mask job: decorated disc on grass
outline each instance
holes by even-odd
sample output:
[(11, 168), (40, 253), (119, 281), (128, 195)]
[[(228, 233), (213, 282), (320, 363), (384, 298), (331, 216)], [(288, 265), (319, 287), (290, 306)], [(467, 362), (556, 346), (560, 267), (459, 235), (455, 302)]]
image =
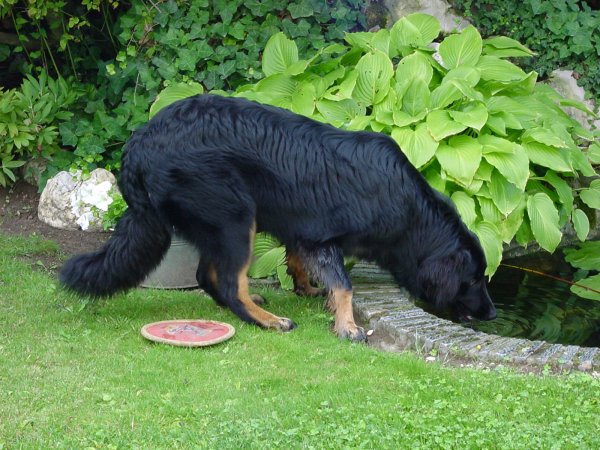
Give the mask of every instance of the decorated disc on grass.
[(235, 333), (234, 327), (228, 324), (216, 321), (202, 320), (167, 320), (148, 324), (141, 328), (141, 334), (146, 338), (152, 341), (162, 343), (178, 346), (193, 347), (213, 345), (224, 341), (232, 337)]

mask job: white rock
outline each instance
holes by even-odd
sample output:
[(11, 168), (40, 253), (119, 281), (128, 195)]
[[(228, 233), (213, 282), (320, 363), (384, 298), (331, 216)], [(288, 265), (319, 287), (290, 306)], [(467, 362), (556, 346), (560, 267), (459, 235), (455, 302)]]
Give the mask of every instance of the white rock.
[(447, 33), (457, 30), (461, 30), (470, 24), (466, 19), (455, 14), (452, 10), (450, 5), (445, 0), (385, 0), (385, 6), (390, 12), (394, 22), (407, 15), (418, 12), (432, 15), (438, 19), (440, 23), (442, 32)]
[[(583, 103), (589, 110), (594, 111), (594, 106), (593, 102), (585, 99), (585, 90), (577, 84), (576, 80), (573, 76), (573, 72), (569, 70), (554, 70), (551, 74), (548, 82), (550, 86), (567, 99), (576, 100)], [(600, 119), (594, 121), (590, 124), (591, 117), (578, 109), (569, 107), (564, 109), (567, 113), (576, 120), (580, 122), (585, 128), (590, 129), (594, 127), (600, 129)]]
[(95, 169), (87, 179), (82, 179), (80, 170), (75, 173), (61, 172), (49, 180), (40, 198), (38, 209), (38, 216), (40, 220), (54, 227), (69, 230), (103, 231), (102, 218), (113, 199), (111, 195), (119, 191), (113, 174), (103, 169)]

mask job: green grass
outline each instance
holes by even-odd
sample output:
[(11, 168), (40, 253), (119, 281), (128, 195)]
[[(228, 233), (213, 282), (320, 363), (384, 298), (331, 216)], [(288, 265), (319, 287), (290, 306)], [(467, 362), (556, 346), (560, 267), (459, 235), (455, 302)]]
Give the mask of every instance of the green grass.
[[(55, 251), (55, 246), (38, 240), (0, 236), (0, 448), (232, 448), (475, 448), (599, 448), (600, 380), (581, 374), (557, 376), (523, 375), (504, 370), (496, 371), (450, 368), (424, 362), (414, 355), (381, 353), (368, 347), (338, 340), (329, 330), (329, 316), (321, 310), (321, 300), (300, 298), (277, 292), (262, 292), (269, 300), (268, 310), (293, 318), (300, 327), (288, 334), (265, 331), (245, 324), (207, 298), (192, 292), (139, 290), (91, 305), (56, 288), (56, 281), (35, 264), (37, 254)], [(174, 318), (206, 318), (231, 322), (238, 331), (229, 342), (205, 349), (187, 349), (149, 343), (138, 334), (142, 324)]]

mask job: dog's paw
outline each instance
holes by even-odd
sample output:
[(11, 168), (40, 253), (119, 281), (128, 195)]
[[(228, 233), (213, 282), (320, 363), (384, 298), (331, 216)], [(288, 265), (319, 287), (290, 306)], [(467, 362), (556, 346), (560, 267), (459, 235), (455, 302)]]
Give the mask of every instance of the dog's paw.
[(358, 326), (354, 324), (349, 324), (345, 326), (334, 329), (337, 335), (340, 339), (347, 339), (353, 342), (366, 342), (366, 334), (363, 328)]
[(260, 295), (256, 294), (251, 294), (250, 296), (252, 300), (255, 304), (260, 306), (265, 304), (266, 302), (265, 298)]
[(274, 327), (276, 329), (283, 332), (288, 332), (292, 330), (298, 326), (290, 319), (281, 317), (277, 322)]

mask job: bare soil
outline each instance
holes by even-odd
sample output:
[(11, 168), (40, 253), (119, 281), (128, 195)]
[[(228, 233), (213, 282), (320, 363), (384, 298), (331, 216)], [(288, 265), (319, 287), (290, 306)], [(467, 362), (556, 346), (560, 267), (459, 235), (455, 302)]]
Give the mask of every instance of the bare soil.
[(22, 181), (9, 188), (0, 187), (0, 233), (28, 237), (34, 235), (53, 241), (59, 245), (59, 252), (55, 254), (44, 255), (44, 266), (54, 269), (60, 266), (65, 259), (75, 254), (94, 250), (100, 246), (110, 237), (110, 233), (89, 232), (65, 230), (52, 227), (40, 221), (37, 212), (40, 195), (35, 187)]

